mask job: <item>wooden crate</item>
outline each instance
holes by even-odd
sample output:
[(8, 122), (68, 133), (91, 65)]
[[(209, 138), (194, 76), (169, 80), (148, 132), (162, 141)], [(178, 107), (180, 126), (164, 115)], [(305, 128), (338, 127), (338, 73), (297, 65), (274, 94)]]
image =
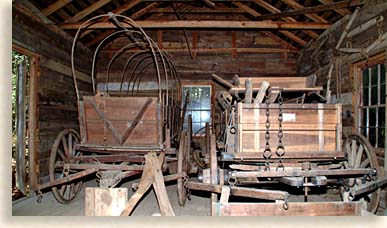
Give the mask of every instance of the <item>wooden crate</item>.
[(79, 101), (79, 108), (80, 130), (83, 145), (105, 145), (109, 147), (138, 148), (161, 148), (163, 144), (162, 123), (161, 109), (155, 97), (116, 97), (84, 96), (83, 101)]
[[(283, 104), (283, 124), (282, 122), (283, 136), (282, 140), (286, 153), (297, 152), (309, 152), (313, 151), (320, 152), (334, 152), (341, 151), (341, 104)], [(265, 136), (266, 132), (266, 104), (257, 104), (259, 105), (239, 103), (237, 120), (238, 126), (237, 140), (237, 153), (246, 153), (263, 152), (265, 148), (266, 142)], [(270, 104), (270, 145), (273, 155), (275, 155), (275, 151), (278, 145), (278, 132), (279, 126), (278, 122), (279, 104)]]
[(121, 212), (123, 211), (128, 200), (128, 188), (103, 188), (87, 187), (85, 190), (85, 216), (120, 216)]

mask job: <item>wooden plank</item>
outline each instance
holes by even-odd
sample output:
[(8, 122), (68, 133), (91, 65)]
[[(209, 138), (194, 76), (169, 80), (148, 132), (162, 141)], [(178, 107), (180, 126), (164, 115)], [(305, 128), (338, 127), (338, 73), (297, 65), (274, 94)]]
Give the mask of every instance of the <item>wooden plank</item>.
[(292, 202), (288, 204), (289, 208), (286, 211), (283, 207), (283, 203), (231, 203), (220, 205), (219, 211), (220, 216), (351, 216), (360, 215), (361, 211), (362, 203), (360, 202)]
[[(136, 24), (144, 29), (183, 29), (187, 28), (192, 29), (268, 29), (291, 30), (309, 29), (314, 30), (323, 30), (329, 28), (330, 24), (325, 22), (321, 22), (317, 23), (313, 22), (287, 22), (265, 21), (204, 21), (192, 20), (170, 21), (152, 21), (136, 21)], [(94, 24), (89, 26), (88, 29), (113, 29), (117, 27), (109, 22), (98, 22)], [(61, 28), (67, 30), (74, 29), (78, 29), (82, 23), (77, 22), (75, 23), (67, 23), (60, 25)]]
[(80, 20), (89, 15), (100, 8), (107, 4), (111, 2), (113, 0), (99, 0), (91, 5), (85, 9), (79, 12), (72, 17), (66, 20), (65, 23), (74, 22), (80, 21)]
[[(323, 158), (330, 160), (335, 159), (340, 160), (344, 158), (344, 153), (335, 151), (331, 152), (308, 151), (300, 151), (302, 152), (296, 151), (287, 151), (287, 153), (281, 158), (286, 159), (299, 159), (303, 158), (304, 159), (313, 159), (311, 158), (320, 159), (325, 159)], [(252, 159), (263, 158), (263, 152), (256, 152), (252, 153), (248, 152), (250, 153), (239, 153), (235, 155), (235, 159), (239, 159), (241, 158), (248, 159)], [(279, 158), (276, 154), (272, 154), (274, 155), (270, 158), (274, 160)]]
[[(334, 11), (343, 16), (344, 16), (348, 15), (352, 13), (350, 10), (343, 8), (345, 9), (335, 9)], [(332, 0), (318, 0), (323, 4), (331, 4), (335, 2)]]
[(210, 139), (210, 168), (211, 182), (212, 184), (216, 184), (219, 182), (218, 177), (218, 168), (216, 150), (216, 139), (214, 134), (211, 134)]
[[(197, 54), (198, 53), (231, 53), (235, 52), (240, 53), (298, 53), (298, 51), (294, 49), (286, 48), (263, 48), (259, 47), (261, 48), (195, 48), (191, 49), (192, 52)], [(186, 52), (189, 50), (186, 48), (160, 48), (160, 50), (173, 53)], [(106, 49), (100, 51), (103, 53), (114, 53), (118, 51), (119, 49), (106, 48)], [(137, 52), (141, 49), (134, 48), (132, 49), (126, 50), (122, 53), (132, 53)], [(91, 46), (92, 45), (96, 43), (89, 42), (91, 43), (86, 43)], [(103, 37), (105, 37), (109, 34), (107, 34)], [(109, 33), (110, 35), (110, 32), (106, 32)]]
[(123, 134), (120, 141), (121, 145), (129, 138), (133, 131), (136, 127), (139, 122), (142, 118), (147, 109), (150, 105), (153, 100), (152, 99), (148, 97), (148, 98), (145, 102), (145, 103), (141, 108), (138, 113), (135, 117), (131, 123), (129, 127)]
[(221, 192), (221, 196), (219, 202), (219, 203), (224, 204), (226, 204), (228, 202), (231, 190), (230, 186), (222, 186)]
[[(72, 78), (71, 67), (68, 66), (58, 62), (51, 59), (43, 59), (45, 60), (41, 61), (41, 65), (45, 67), (54, 71), (59, 72), (63, 74)], [(91, 76), (82, 72), (75, 70), (77, 79), (78, 80), (88, 83), (91, 83)]]
[(229, 175), (232, 177), (244, 178), (251, 177), (257, 178), (264, 177), (305, 177), (328, 176), (334, 176), (357, 175), (375, 175), (375, 170), (371, 168), (359, 168), (357, 169), (346, 169), (324, 170), (295, 170), (297, 169), (279, 171), (281, 170), (267, 171), (234, 171)]
[(286, 191), (270, 190), (260, 189), (243, 187), (231, 186), (214, 185), (214, 184), (194, 182), (195, 181), (189, 181), (187, 184), (190, 189), (198, 190), (203, 191), (207, 191), (215, 193), (222, 193), (223, 187), (229, 188), (230, 193), (226, 193), (234, 196), (238, 196), (251, 198), (271, 200), (285, 200), (288, 196), (289, 195)]
[[(259, 17), (255, 18), (258, 20), (264, 20), (280, 18), (290, 16), (294, 16), (312, 14), (327, 11), (346, 8), (363, 5), (367, 2), (364, 0), (345, 0), (328, 4), (321, 5), (309, 7), (304, 7), (296, 3), (292, 0), (284, 0), (284, 2), (296, 9), (291, 11), (273, 14), (263, 15)], [(325, 19), (323, 20), (319, 19), (319, 21), (323, 22), (327, 21)], [(316, 16), (311, 16), (316, 19), (318, 18), (317, 14)]]
[(40, 73), (39, 69), (40, 63), (40, 58), (38, 57), (31, 56), (30, 71), (31, 69), (30, 76), (30, 86), (29, 97), (30, 95), (29, 104), (29, 119), (28, 123), (29, 137), (29, 169), (30, 187), (33, 191), (37, 189), (39, 173), (39, 158), (38, 143), (37, 145), (39, 139), (38, 132), (39, 110), (38, 106), (39, 100), (39, 94), (38, 90)]
[(103, 188), (87, 187), (85, 190), (85, 216), (119, 216), (121, 212), (124, 208), (127, 201), (128, 193), (128, 188)]
[(325, 142), (324, 139), (324, 130), (323, 132), (324, 124), (324, 113), (323, 104), (320, 104), (319, 102), (318, 107), (318, 129), (319, 147), (319, 151), (324, 151)]
[(69, 3), (73, 1), (71, 0), (59, 0), (54, 3), (50, 5), (44, 9), (43, 8), (42, 12), (45, 16), (49, 16), (50, 15), (56, 11), (60, 9)]

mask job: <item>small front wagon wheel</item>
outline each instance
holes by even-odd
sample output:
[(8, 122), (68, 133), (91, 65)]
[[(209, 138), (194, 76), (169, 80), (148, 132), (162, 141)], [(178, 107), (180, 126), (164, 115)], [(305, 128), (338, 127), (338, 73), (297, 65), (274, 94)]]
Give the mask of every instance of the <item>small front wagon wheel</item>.
[[(64, 164), (72, 162), (76, 163), (73, 158), (82, 154), (80, 152), (75, 150), (75, 146), (80, 142), (80, 136), (75, 130), (71, 129), (67, 129), (60, 132), (57, 136), (52, 147), (50, 156), (49, 171), (50, 182), (51, 181), (76, 173), (77, 171), (66, 169), (64, 165), (58, 167), (58, 161)], [(82, 181), (78, 180), (74, 180), (58, 186), (52, 187), (52, 191), (55, 198), (58, 202), (65, 204), (69, 203), (76, 198), (82, 188)]]

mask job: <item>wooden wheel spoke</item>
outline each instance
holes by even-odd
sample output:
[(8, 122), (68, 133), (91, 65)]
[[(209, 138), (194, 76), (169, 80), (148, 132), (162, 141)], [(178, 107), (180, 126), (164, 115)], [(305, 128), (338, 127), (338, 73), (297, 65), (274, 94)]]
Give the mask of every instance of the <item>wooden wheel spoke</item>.
[(66, 191), (68, 198), (67, 196), (67, 200), (69, 200), (71, 196), (71, 192), (70, 187), (71, 187), (69, 183), (67, 186), (66, 184)]
[(59, 192), (61, 196), (63, 196), (66, 188), (65, 189), (66, 185), (62, 185), (60, 191)]
[(71, 156), (75, 155), (73, 153), (73, 141), (72, 137), (73, 138), (71, 133), (69, 133), (68, 140), (68, 149), (70, 156)]
[(351, 158), (349, 159), (350, 167), (354, 167), (355, 162), (356, 158), (356, 156), (357, 144), (355, 140), (352, 140), (351, 145)]
[(363, 145), (359, 145), (356, 155), (356, 157), (354, 163), (354, 168), (358, 168), (360, 165), (362, 157), (364, 150), (364, 149)]
[(65, 154), (68, 159), (70, 157), (70, 153), (68, 148), (68, 144), (67, 144), (65, 136), (64, 138), (63, 136), (62, 141), (63, 146), (65, 153)]
[(361, 163), (359, 167), (360, 168), (365, 168), (370, 164), (370, 160), (368, 158), (363, 161)]
[(66, 158), (62, 151), (58, 148), (58, 150), (57, 151), (62, 160), (65, 161), (66, 159)]

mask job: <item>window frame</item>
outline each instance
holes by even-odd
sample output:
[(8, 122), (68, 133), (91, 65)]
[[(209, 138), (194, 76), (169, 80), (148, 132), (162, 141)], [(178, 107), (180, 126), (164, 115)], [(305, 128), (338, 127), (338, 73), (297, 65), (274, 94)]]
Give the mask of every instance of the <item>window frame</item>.
[[(181, 98), (183, 98), (183, 88), (186, 87), (200, 87), (209, 86), (211, 95), (210, 96), (210, 104), (211, 102), (210, 109), (210, 117), (211, 121), (210, 126), (213, 125), (214, 121), (214, 101), (215, 97), (214, 95), (215, 93), (214, 88), (214, 84), (213, 82), (205, 81), (194, 81), (196, 82), (188, 81), (182, 81), (181, 84), (180, 91), (179, 89), (180, 97)], [(199, 134), (201, 135), (195, 135), (198, 137), (204, 137), (204, 134)], [(187, 120), (184, 120), (184, 124), (185, 122)], [(196, 132), (192, 132), (193, 134)], [(187, 110), (188, 112), (188, 107)]]
[[(386, 53), (382, 52), (371, 57), (366, 60), (359, 61), (352, 64), (351, 69), (352, 78), (354, 79), (354, 83), (353, 102), (352, 108), (354, 115), (355, 119), (352, 132), (358, 134), (363, 135), (361, 129), (365, 127), (367, 130), (365, 137), (369, 140), (369, 118), (367, 121), (366, 126), (362, 126), (362, 109), (367, 109), (367, 116), (369, 117), (370, 111), (371, 108), (376, 108), (377, 111), (381, 107), (387, 108), (387, 104), (381, 105), (379, 103), (379, 99), (381, 99), (381, 83), (380, 72), (381, 68), (378, 66), (378, 84), (377, 82), (378, 91), (377, 92), (378, 100), (376, 104), (372, 105), (371, 100), (372, 81), (371, 77), (369, 78), (368, 91), (368, 104), (364, 106), (363, 103), (363, 71), (369, 67), (369, 76), (371, 76), (372, 68), (373, 66), (381, 64), (385, 64)], [(379, 122), (377, 118), (375, 121), (375, 129), (381, 128), (378, 126)], [(376, 136), (375, 145), (378, 146), (378, 136)], [(387, 77), (387, 67), (385, 67), (386, 70), (385, 73)], [(374, 147), (376, 148), (383, 149), (383, 147)], [(386, 117), (386, 109), (385, 111), (385, 119)], [(374, 134), (378, 135), (378, 131)], [(387, 84), (386, 89), (387, 91)]]

